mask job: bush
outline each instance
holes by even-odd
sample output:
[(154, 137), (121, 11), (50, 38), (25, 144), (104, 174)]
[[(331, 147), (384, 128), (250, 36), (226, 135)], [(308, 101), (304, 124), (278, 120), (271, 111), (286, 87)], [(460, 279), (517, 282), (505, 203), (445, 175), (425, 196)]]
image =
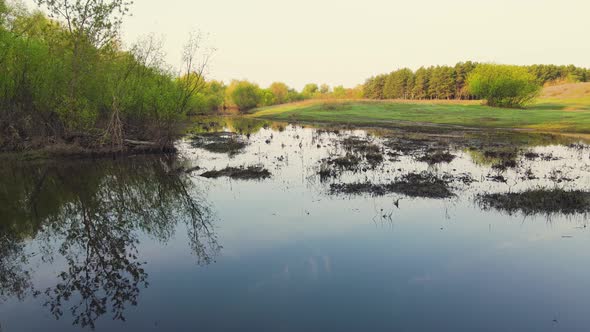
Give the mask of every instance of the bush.
[(505, 65), (484, 64), (477, 67), (470, 75), (468, 79), (468, 86), (471, 93), (479, 98), (486, 99), (489, 106), (510, 107), (516, 108), (525, 106), (534, 100), (539, 94), (542, 88), (538, 83), (535, 76), (529, 73), (526, 68), (517, 66)]
[(260, 102), (260, 88), (256, 84), (246, 81), (234, 81), (230, 87), (230, 98), (240, 111), (245, 111), (256, 107)]

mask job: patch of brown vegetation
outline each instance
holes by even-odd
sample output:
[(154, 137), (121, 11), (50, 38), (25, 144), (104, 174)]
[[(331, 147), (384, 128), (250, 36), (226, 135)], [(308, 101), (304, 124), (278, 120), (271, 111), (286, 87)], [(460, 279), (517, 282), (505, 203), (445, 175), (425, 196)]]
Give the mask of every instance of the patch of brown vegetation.
[(206, 172), (200, 175), (206, 178), (213, 178), (228, 177), (234, 179), (246, 180), (261, 179), (271, 178), (271, 173), (267, 170), (262, 167), (256, 166), (242, 167), (235, 168), (237, 167), (228, 167), (224, 169), (220, 170), (215, 170)]
[(426, 172), (421, 173), (413, 173), (407, 174), (395, 181), (384, 184), (374, 184), (370, 182), (342, 183), (332, 184), (329, 191), (333, 194), (370, 194), (376, 196), (382, 196), (391, 193), (396, 193), (405, 195), (409, 197), (435, 198), (440, 199), (445, 198), (449, 198), (454, 196), (450, 189), (450, 179), (442, 178), (438, 177), (433, 174)]
[(419, 161), (428, 163), (429, 165), (433, 165), (441, 163), (448, 163), (452, 162), (455, 158), (455, 156), (448, 152), (444, 151), (435, 151), (432, 153), (428, 153), (421, 157), (417, 159)]
[(476, 201), (482, 209), (488, 210), (492, 209), (500, 211), (504, 211), (510, 214), (520, 212), (526, 215), (545, 214), (549, 215), (554, 214), (563, 214), (567, 215), (578, 214), (585, 214), (590, 212), (590, 192), (584, 191), (568, 191), (561, 189), (555, 189), (549, 190), (537, 189), (516, 193), (486, 194), (481, 194), (476, 197)]
[(590, 82), (586, 82), (582, 83), (572, 83), (560, 84), (551, 86), (547, 86), (542, 90), (541, 98), (552, 99), (572, 99), (579, 98), (590, 97)]

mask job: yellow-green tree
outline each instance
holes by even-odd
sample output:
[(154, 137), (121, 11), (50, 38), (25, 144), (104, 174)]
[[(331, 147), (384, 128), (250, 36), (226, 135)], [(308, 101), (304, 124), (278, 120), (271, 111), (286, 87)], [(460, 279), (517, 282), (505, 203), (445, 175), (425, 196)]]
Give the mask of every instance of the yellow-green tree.
[(269, 90), (271, 91), (275, 98), (274, 102), (277, 104), (282, 104), (288, 102), (289, 91), (289, 87), (284, 83), (280, 82), (275, 82), (270, 85)]
[(319, 89), (318, 85), (314, 83), (309, 83), (311, 84), (306, 84), (302, 91), (302, 94), (304, 98), (313, 98), (318, 94), (319, 90)]
[(525, 106), (534, 100), (539, 94), (542, 87), (537, 81), (536, 77), (529, 72), (526, 68), (518, 66), (509, 65), (481, 64), (471, 74), (468, 79), (468, 85), (471, 93), (481, 98), (486, 99), (489, 106), (510, 107), (516, 108)]
[(240, 111), (246, 111), (250, 109), (254, 108), (259, 105), (261, 98), (260, 89), (258, 85), (245, 80), (241, 81), (233, 80), (228, 89), (228, 95), (231, 100), (232, 104), (236, 106)]

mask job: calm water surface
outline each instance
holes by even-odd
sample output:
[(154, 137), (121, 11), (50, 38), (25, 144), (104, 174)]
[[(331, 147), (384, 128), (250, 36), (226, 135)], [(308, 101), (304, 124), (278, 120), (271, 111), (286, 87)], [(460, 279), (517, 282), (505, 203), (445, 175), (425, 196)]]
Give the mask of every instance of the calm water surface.
[[(247, 124), (247, 130), (232, 122), (205, 126), (245, 134), (237, 137), (249, 145), (233, 154), (215, 153), (194, 145), (188, 138), (178, 143), (181, 153), (179, 158), (146, 156), (115, 160), (7, 163), (0, 169), (0, 331), (368, 331), (590, 331), (590, 236), (585, 215), (536, 214), (528, 215), (483, 209), (473, 200), (479, 192), (518, 192), (530, 188), (558, 188), (590, 190), (590, 149), (583, 145), (563, 145), (531, 138), (526, 145), (518, 147), (517, 166), (502, 170), (492, 168), (493, 161), (480, 151), (450, 146), (454, 161), (433, 166), (416, 160), (415, 154), (397, 154), (384, 147), (386, 132), (344, 131), (335, 132), (294, 126)], [(410, 198), (396, 193), (384, 196), (331, 194), (329, 184), (361, 181), (384, 183), (405, 173), (427, 171), (439, 175), (468, 176), (475, 182), (454, 181), (451, 186), (455, 196), (448, 199)], [(318, 175), (323, 159), (347, 154), (340, 141), (353, 136), (381, 147), (386, 157), (383, 163), (362, 166), (360, 171), (344, 171), (326, 180)], [(262, 164), (273, 176), (264, 180), (206, 179), (198, 175), (209, 170)], [(534, 152), (547, 158), (525, 159), (524, 152)], [(529, 170), (536, 179), (523, 179)], [(505, 181), (489, 180), (499, 174)]]

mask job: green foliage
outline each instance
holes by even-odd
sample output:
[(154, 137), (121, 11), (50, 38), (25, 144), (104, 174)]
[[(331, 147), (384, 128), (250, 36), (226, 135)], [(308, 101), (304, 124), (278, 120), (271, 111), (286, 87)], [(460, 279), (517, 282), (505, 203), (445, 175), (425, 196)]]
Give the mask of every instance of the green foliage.
[(312, 98), (316, 96), (319, 92), (319, 88), (317, 84), (313, 83), (309, 83), (311, 84), (306, 84), (302, 91), (302, 94), (304, 98)]
[(188, 108), (187, 113), (192, 115), (201, 114), (208, 114), (216, 112), (223, 109), (225, 105), (225, 101), (226, 87), (223, 82), (216, 81), (205, 82), (202, 90), (192, 96)]
[(274, 95), (275, 99), (275, 103), (280, 104), (281, 104), (285, 103), (289, 101), (289, 88), (285, 83), (279, 82), (275, 82), (271, 84), (269, 88), (270, 92)]
[(528, 67), (529, 72), (535, 76), (540, 84), (545, 84), (557, 81), (582, 82), (586, 82), (590, 80), (587, 69), (577, 67), (573, 65), (562, 66), (552, 65), (533, 65)]
[(261, 98), (260, 90), (259, 86), (253, 83), (246, 81), (233, 81), (229, 88), (230, 92), (229, 95), (234, 105), (241, 111), (246, 111), (250, 109), (254, 108), (260, 104)]
[(476, 68), (477, 64), (470, 61), (464, 62), (466, 63), (461, 62), (455, 65), (454, 71), (455, 89), (455, 94), (458, 99), (469, 99), (470, 96), (468, 87), (467, 86), (467, 80), (470, 73)]
[(5, 23), (6, 19), (6, 15), (8, 11), (8, 7), (6, 4), (5, 0), (0, 0), (0, 26), (3, 26)]
[[(0, 25), (0, 150), (11, 150), (42, 147), (50, 141), (75, 142), (88, 148), (97, 148), (109, 143), (122, 144), (125, 138), (152, 141), (162, 148), (169, 147), (178, 131), (178, 125), (191, 106), (198, 105), (203, 108), (209, 109), (222, 103), (224, 98), (224, 86), (214, 81), (207, 84), (203, 94), (192, 98), (190, 87), (181, 79), (177, 79), (163, 67), (163, 54), (152, 41), (143, 41), (129, 51), (122, 50), (113, 41), (107, 42), (104, 38), (111, 38), (118, 21), (97, 23), (93, 27), (86, 29), (83, 24), (76, 22), (73, 28), (46, 17), (38, 11), (32, 14), (20, 9), (11, 11), (10, 27)], [(72, 5), (75, 1), (62, 1), (54, 6)], [(107, 30), (92, 30), (101, 25)], [(184, 100), (190, 100), (189, 105), (185, 105)], [(101, 19), (93, 16), (91, 21)]]
[[(467, 86), (467, 78), (479, 65), (474, 62), (468, 61), (458, 63), (454, 66), (440, 66), (422, 67), (414, 72), (407, 68), (398, 70), (386, 75), (377, 75), (366, 80), (363, 89), (365, 98), (372, 99), (453, 99), (470, 100), (476, 98), (469, 90)], [(540, 85), (553, 83), (568, 82), (586, 82), (590, 80), (590, 74), (589, 70), (571, 65), (567, 66), (543, 65), (522, 67), (532, 74)]]
[(339, 86), (335, 86), (333, 90), (333, 96), (336, 98), (344, 98), (347, 96), (347, 92), (345, 88), (341, 85)]
[(385, 99), (384, 88), (386, 83), (387, 75), (381, 75), (374, 77), (370, 78), (365, 82), (364, 87), (364, 97), (371, 99)]
[(233, 81), (230, 85), (226, 92), (227, 98), (230, 104), (242, 111), (248, 110), (258, 106), (269, 106), (288, 103), (302, 100), (306, 97), (294, 89), (289, 88), (285, 83), (277, 82), (273, 83), (266, 89), (261, 89), (256, 84), (245, 81)]
[(407, 99), (411, 98), (414, 78), (414, 73), (408, 68), (396, 71), (389, 74), (385, 80), (385, 83), (383, 87), (383, 97), (386, 99), (395, 99), (400, 98)]
[(51, 18), (65, 21), (65, 26), (74, 45), (74, 52), (76, 52), (76, 47), (83, 42), (87, 42), (96, 47), (99, 48), (108, 44), (113, 40), (118, 37), (118, 31), (123, 21), (123, 17), (129, 13), (129, 7), (133, 2), (122, 0), (34, 0), (40, 7), (44, 7), (48, 9)]
[(268, 89), (261, 89), (259, 92), (260, 102), (260, 106), (269, 106), (277, 104), (275, 95), (274, 95), (272, 91)]
[(529, 73), (527, 69), (522, 67), (505, 65), (484, 64), (477, 67), (470, 75), (468, 79), (469, 90), (475, 95), (481, 98), (486, 99), (489, 106), (510, 107), (522, 107), (528, 104), (532, 101), (539, 95), (541, 88), (535, 76)]
[(457, 93), (456, 89), (455, 74), (454, 69), (450, 67), (444, 66), (436, 66), (432, 71), (429, 88), (430, 94), (436, 99), (449, 99), (454, 98)]
[(429, 94), (430, 72), (422, 66), (416, 72), (414, 78), (414, 85), (412, 88), (412, 94), (413, 98), (418, 99), (424, 99), (428, 98)]
[(298, 92), (294, 89), (289, 89), (287, 97), (287, 102), (295, 102), (299, 101), (304, 100), (304, 96), (300, 93)]

